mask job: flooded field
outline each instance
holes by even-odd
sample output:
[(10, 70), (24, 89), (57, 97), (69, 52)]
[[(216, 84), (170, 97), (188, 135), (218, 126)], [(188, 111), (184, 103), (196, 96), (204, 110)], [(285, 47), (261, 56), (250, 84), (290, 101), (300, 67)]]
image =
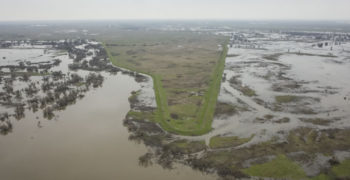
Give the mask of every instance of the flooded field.
[[(276, 39), (273, 39), (274, 34), (267, 34), (265, 38), (247, 38), (251, 43), (260, 48), (245, 47), (238, 44), (229, 49), (224, 75), (225, 80), (222, 84), (219, 101), (236, 106), (237, 111), (230, 117), (222, 116), (216, 119), (213, 124), (214, 130), (211, 134), (229, 134), (248, 137), (255, 135), (249, 143), (257, 143), (275, 138), (284, 141), (289, 131), (299, 127), (309, 127), (317, 129), (350, 128), (350, 82), (347, 77), (350, 77), (350, 56), (347, 52), (350, 47), (350, 42), (339, 45), (332, 45), (322, 48), (312, 46), (316, 42), (298, 41), (292, 39), (287, 42), (281, 40), (282, 37), (275, 34)], [(266, 38), (270, 39), (266, 43)]]
[[(219, 92), (217, 101), (212, 101), (214, 118), (209, 133), (188, 135), (168, 132), (160, 123), (171, 120), (165, 118), (160, 120), (159, 93), (167, 94), (154, 88), (159, 82), (176, 83), (180, 80), (166, 81), (159, 76), (148, 75), (115, 66), (119, 58), (124, 58), (116, 51), (120, 48), (135, 56), (131, 49), (147, 46), (147, 44), (130, 45), (120, 44), (110, 44), (111, 52), (102, 43), (82, 39), (57, 41), (5, 42), (11, 47), (0, 49), (0, 108), (0, 173), (6, 179), (22, 179), (27, 176), (33, 179), (212, 179), (249, 179), (253, 178), (296, 179), (326, 178), (331, 179), (348, 177), (350, 153), (350, 80), (350, 36), (346, 34), (291, 32), (280, 33), (253, 31), (216, 32), (215, 34), (230, 39), (227, 47), (217, 45), (222, 52), (227, 52), (226, 60), (222, 62), (223, 75), (215, 76)], [(194, 98), (202, 103), (205, 93), (195, 93), (191, 88), (191, 94), (182, 95), (180, 99)], [(189, 120), (172, 114), (173, 122), (178, 123)], [(154, 58), (147, 58), (148, 64), (154, 65)], [(161, 61), (164, 56), (161, 52), (156, 61)], [(146, 61), (140, 54), (139, 61)], [(189, 59), (185, 58), (187, 63), (194, 63)], [(134, 62), (126, 57), (125, 62)], [(196, 67), (184, 65), (188, 69)], [(175, 68), (167, 65), (165, 69)], [(150, 55), (145, 50), (141, 52)]]
[[(172, 170), (167, 170), (156, 164), (146, 167), (139, 165), (139, 157), (148, 152), (148, 148), (141, 143), (129, 140), (129, 133), (123, 124), (123, 120), (130, 109), (128, 98), (132, 91), (142, 90), (141, 96), (149, 106), (155, 106), (151, 80), (140, 82), (135, 81), (135, 77), (121, 70), (112, 74), (105, 71), (97, 73), (103, 76), (103, 82), (100, 86), (92, 87), (80, 92), (84, 96), (75, 100), (63, 109), (55, 109), (56, 101), (48, 106), (53, 108), (54, 115), (50, 118), (46, 116), (39, 103), (36, 112), (26, 101), (35, 97), (40, 101), (47, 93), (42, 90), (42, 79), (46, 77), (52, 78), (52, 72), (59, 71), (66, 76), (76, 74), (82, 77), (97, 72), (85, 70), (70, 70), (67, 65), (73, 63), (75, 57), (71, 58), (67, 52), (47, 47), (32, 47), (20, 48), (16, 47), (9, 49), (0, 49), (1, 62), (0, 66), (17, 65), (21, 62), (48, 62), (44, 64), (51, 64), (56, 58), (61, 61), (59, 65), (49, 68), (47, 72), (39, 72), (36, 76), (29, 75), (28, 81), (22, 81), (22, 77), (27, 68), (20, 70), (12, 70), (14, 93), (17, 89), (26, 88), (29, 83), (36, 84), (38, 92), (31, 96), (22, 91), (22, 99), (11, 97), (11, 101), (2, 100), (1, 109), (2, 114), (0, 144), (0, 169), (1, 179), (70, 179), (184, 179), (188, 178), (195, 179), (215, 179), (215, 177), (203, 174), (184, 165), (176, 164)], [(2, 79), (1, 88), (5, 87), (5, 81), (12, 76), (5, 71), (11, 72), (8, 67), (2, 67)], [(23, 103), (24, 111), (21, 116), (16, 116), (16, 105)], [(85, 88), (82, 80), (79, 85), (69, 85), (71, 91)], [(57, 79), (57, 82), (69, 81), (69, 79)], [(57, 87), (53, 86), (52, 91)], [(67, 95), (60, 95), (61, 98)]]
[[(221, 158), (232, 161), (235, 166), (241, 166), (246, 174), (266, 177), (300, 179), (316, 176), (319, 178), (328, 174), (327, 178), (331, 179), (339, 175), (334, 172), (333, 161), (346, 163), (350, 157), (349, 145), (350, 111), (350, 69), (349, 52), (350, 42), (337, 43), (333, 41), (322, 42), (323, 47), (319, 47), (320, 41), (307, 37), (299, 37), (293, 36), (288, 40), (280, 34), (264, 34), (262, 38), (258, 38), (250, 33), (243, 35), (246, 39), (242, 41), (235, 38), (236, 34), (232, 35), (231, 44), (227, 57), (216, 113), (213, 123), (213, 130), (207, 135), (191, 138), (198, 140), (204, 138), (208, 145), (215, 153), (205, 155), (203, 159), (212, 157)], [(269, 166), (279, 169), (287, 168), (277, 165), (286, 157), (300, 166), (298, 172), (288, 172), (279, 177)], [(242, 155), (229, 160), (235, 154)], [(345, 165), (343, 169), (349, 169)]]

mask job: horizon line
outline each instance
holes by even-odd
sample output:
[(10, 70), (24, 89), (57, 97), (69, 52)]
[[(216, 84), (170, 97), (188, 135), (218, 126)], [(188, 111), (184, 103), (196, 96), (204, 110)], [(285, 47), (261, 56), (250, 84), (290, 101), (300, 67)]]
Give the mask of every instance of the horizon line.
[(50, 22), (59, 21), (63, 22), (63, 21), (67, 22), (72, 21), (70, 22), (77, 21), (238, 21), (245, 22), (243, 21), (250, 22), (279, 22), (283, 21), (290, 22), (341, 22), (345, 23), (346, 22), (350, 23), (350, 19), (245, 19), (223, 18), (192, 18), (194, 19), (188, 18), (119, 18), (111, 19), (113, 18), (109, 19), (26, 19), (4, 20), (0, 20), (0, 23), (7, 22)]

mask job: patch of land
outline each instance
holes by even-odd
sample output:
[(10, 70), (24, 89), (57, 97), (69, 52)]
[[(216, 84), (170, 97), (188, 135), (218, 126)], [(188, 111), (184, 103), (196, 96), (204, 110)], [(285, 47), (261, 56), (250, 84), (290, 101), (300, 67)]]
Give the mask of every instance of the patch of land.
[(231, 86), (243, 93), (243, 95), (251, 97), (254, 96), (256, 96), (256, 92), (248, 86), (244, 85), (242, 85), (242, 81), (238, 79), (240, 77), (238, 76), (234, 76), (229, 79), (229, 81)]
[(218, 148), (222, 148), (233, 147), (238, 146), (250, 141), (254, 136), (253, 134), (251, 137), (247, 138), (242, 138), (235, 136), (215, 136), (210, 139), (209, 147), (214, 149)]
[(243, 170), (243, 172), (252, 176), (261, 177), (279, 178), (298, 179), (305, 179), (306, 175), (304, 171), (294, 162), (288, 159), (286, 156), (282, 155), (278, 155), (276, 158), (271, 161), (264, 163), (265, 164), (254, 165), (248, 168)]
[(104, 43), (109, 53), (112, 64), (138, 72), (150, 75), (153, 79), (156, 98), (157, 102), (156, 121), (167, 131), (184, 135), (199, 135), (207, 133), (211, 130), (211, 123), (213, 118), (223, 70), (225, 61), (226, 52), (225, 37), (205, 34), (187, 33), (183, 32), (179, 33), (150, 33), (145, 37), (143, 33), (139, 34), (137, 32), (131, 35), (126, 33), (124, 37), (112, 38)]

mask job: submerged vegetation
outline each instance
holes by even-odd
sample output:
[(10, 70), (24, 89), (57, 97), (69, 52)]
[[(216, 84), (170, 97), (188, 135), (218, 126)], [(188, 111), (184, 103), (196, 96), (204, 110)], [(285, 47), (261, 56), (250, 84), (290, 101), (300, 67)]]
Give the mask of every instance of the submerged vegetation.
[(277, 53), (275, 54), (264, 55), (263, 58), (265, 59), (274, 61), (278, 61), (279, 57), (284, 54), (280, 53)]
[(243, 95), (251, 97), (254, 96), (256, 96), (256, 94), (255, 90), (251, 89), (249, 86), (243, 85), (241, 80), (239, 80), (239, 76), (234, 76), (229, 79), (229, 81), (231, 86), (243, 93)]
[(289, 95), (284, 95), (286, 96), (276, 96), (275, 98), (277, 103), (288, 103), (295, 102), (301, 99), (299, 98), (301, 97)]
[[(13, 114), (9, 112), (2, 117), (1, 128), (1, 133), (6, 134), (11, 131), (12, 127), (11, 119), (12, 115), (15, 119), (19, 120), (25, 117), (26, 110), (30, 110), (34, 113), (41, 109), (44, 118), (51, 119), (55, 117), (54, 111), (64, 110), (67, 106), (75, 103), (77, 99), (84, 97), (84, 95), (91, 87), (96, 88), (101, 86), (105, 78), (100, 74), (93, 72), (88, 73), (84, 79), (78, 72), (64, 72), (60, 69), (68, 68), (60, 66), (62, 61), (54, 56), (46, 58), (54, 58), (48, 61), (33, 62), (28, 60), (23, 60), (18, 62), (18, 65), (9, 64), (9, 65), (0, 65), (0, 84), (2, 87), (3, 92), (0, 92), (0, 104), (3, 106), (14, 109)], [(53, 46), (57, 49), (68, 51), (68, 56), (75, 60), (72, 61), (80, 61), (89, 54), (88, 51), (84, 51), (75, 47), (88, 42), (84, 40), (74, 40), (76, 41), (55, 42), (57, 41), (48, 42), (48, 44)], [(94, 45), (88, 48), (98, 51), (97, 56), (89, 55), (93, 57), (91, 61), (98, 61), (106, 58), (101, 45)], [(21, 88), (19, 89), (14, 85), (19, 83)], [(44, 53), (38, 57), (44, 56), (47, 50), (44, 49)], [(93, 68), (96, 64), (90, 63)], [(38, 76), (40, 77), (33, 78), (33, 76)], [(102, 66), (103, 62), (98, 64)], [(92, 72), (92, 68), (88, 69)], [(109, 63), (108, 61), (103, 63)], [(88, 64), (86, 67), (90, 67)]]

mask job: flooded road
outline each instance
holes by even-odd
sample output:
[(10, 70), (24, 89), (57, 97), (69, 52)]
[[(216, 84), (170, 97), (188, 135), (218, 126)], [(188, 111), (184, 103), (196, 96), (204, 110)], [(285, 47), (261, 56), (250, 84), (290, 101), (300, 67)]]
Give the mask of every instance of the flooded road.
[(63, 111), (55, 112), (55, 117), (51, 120), (44, 119), (41, 114), (36, 113), (26, 110), (25, 118), (17, 121), (12, 120), (13, 128), (11, 133), (0, 136), (0, 169), (1, 179), (6, 180), (16, 180), (29, 179), (36, 180), (89, 179), (93, 180), (100, 179), (175, 179), (215, 179), (215, 177), (203, 174), (188, 167), (183, 165), (175, 164), (175, 169), (167, 170), (156, 164), (148, 167), (143, 167), (139, 165), (139, 157), (146, 153), (149, 149), (144, 145), (128, 140), (129, 134), (127, 128), (123, 126), (123, 120), (125, 116), (130, 109), (128, 99), (130, 95), (131, 91), (135, 91), (141, 88), (140, 84), (136, 82), (134, 78), (119, 72), (117, 75), (111, 75), (106, 73), (102, 73), (105, 79), (102, 87), (91, 90), (86, 93), (84, 98), (80, 99), (73, 105), (69, 106)]

